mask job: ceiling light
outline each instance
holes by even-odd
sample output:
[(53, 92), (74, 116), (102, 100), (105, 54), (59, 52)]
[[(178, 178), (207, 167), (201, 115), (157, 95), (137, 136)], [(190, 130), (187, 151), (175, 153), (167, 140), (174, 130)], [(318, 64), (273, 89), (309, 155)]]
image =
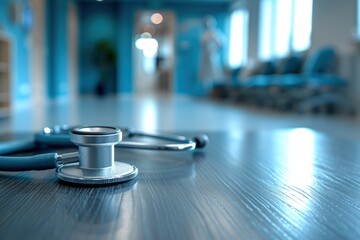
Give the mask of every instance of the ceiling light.
[(156, 13), (152, 14), (151, 18), (151, 22), (154, 24), (158, 24), (162, 23), (163, 20), (163, 16), (159, 13)]

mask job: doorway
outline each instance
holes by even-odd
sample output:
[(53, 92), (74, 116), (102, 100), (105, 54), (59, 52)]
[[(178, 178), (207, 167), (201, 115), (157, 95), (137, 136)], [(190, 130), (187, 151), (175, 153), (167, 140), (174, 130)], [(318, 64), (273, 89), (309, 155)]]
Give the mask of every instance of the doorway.
[(171, 94), (173, 90), (173, 74), (175, 58), (174, 49), (174, 37), (175, 15), (172, 11), (157, 11), (144, 10), (136, 12), (136, 18), (135, 31), (136, 35), (135, 40), (135, 44), (133, 49), (134, 63), (133, 62), (134, 69), (134, 92), (138, 95), (146, 95)]

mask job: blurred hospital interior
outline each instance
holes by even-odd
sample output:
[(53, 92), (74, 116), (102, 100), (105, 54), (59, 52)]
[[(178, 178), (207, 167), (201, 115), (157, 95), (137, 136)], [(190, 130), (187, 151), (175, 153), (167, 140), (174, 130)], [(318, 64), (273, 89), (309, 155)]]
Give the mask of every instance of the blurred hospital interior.
[(245, 129), (255, 130), (259, 129), (308, 128), (328, 134), (346, 138), (360, 138), (360, 1), (350, 0), (166, 0), (1, 0), (0, 8), (0, 131), (35, 131), (45, 126), (59, 124), (73, 125), (86, 124), (130, 126), (144, 130), (179, 131), (233, 131)]

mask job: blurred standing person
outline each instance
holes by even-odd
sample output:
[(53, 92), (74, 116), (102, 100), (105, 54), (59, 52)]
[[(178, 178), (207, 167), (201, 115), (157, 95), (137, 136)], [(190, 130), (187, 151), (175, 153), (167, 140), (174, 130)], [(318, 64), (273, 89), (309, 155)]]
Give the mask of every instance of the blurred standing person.
[(201, 53), (199, 70), (199, 77), (206, 91), (209, 91), (213, 85), (214, 82), (218, 82), (222, 80), (224, 76), (224, 72), (223, 65), (221, 61), (221, 51), (223, 47), (225, 38), (223, 33), (217, 29), (216, 22), (215, 18), (211, 16), (204, 17), (204, 31), (201, 36), (200, 43), (201, 41)]

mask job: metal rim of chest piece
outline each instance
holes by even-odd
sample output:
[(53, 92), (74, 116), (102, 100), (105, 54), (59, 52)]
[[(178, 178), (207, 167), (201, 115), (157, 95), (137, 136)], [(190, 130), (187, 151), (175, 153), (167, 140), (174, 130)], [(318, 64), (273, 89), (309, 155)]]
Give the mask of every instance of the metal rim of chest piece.
[(79, 164), (68, 164), (58, 167), (57, 172), (57, 177), (61, 180), (72, 183), (90, 185), (103, 185), (119, 183), (131, 180), (137, 176), (138, 170), (135, 166), (125, 163), (115, 161), (115, 145), (122, 140), (122, 133), (120, 129), (112, 127), (98, 126), (87, 126), (73, 129), (70, 134), (70, 139), (79, 149)]

